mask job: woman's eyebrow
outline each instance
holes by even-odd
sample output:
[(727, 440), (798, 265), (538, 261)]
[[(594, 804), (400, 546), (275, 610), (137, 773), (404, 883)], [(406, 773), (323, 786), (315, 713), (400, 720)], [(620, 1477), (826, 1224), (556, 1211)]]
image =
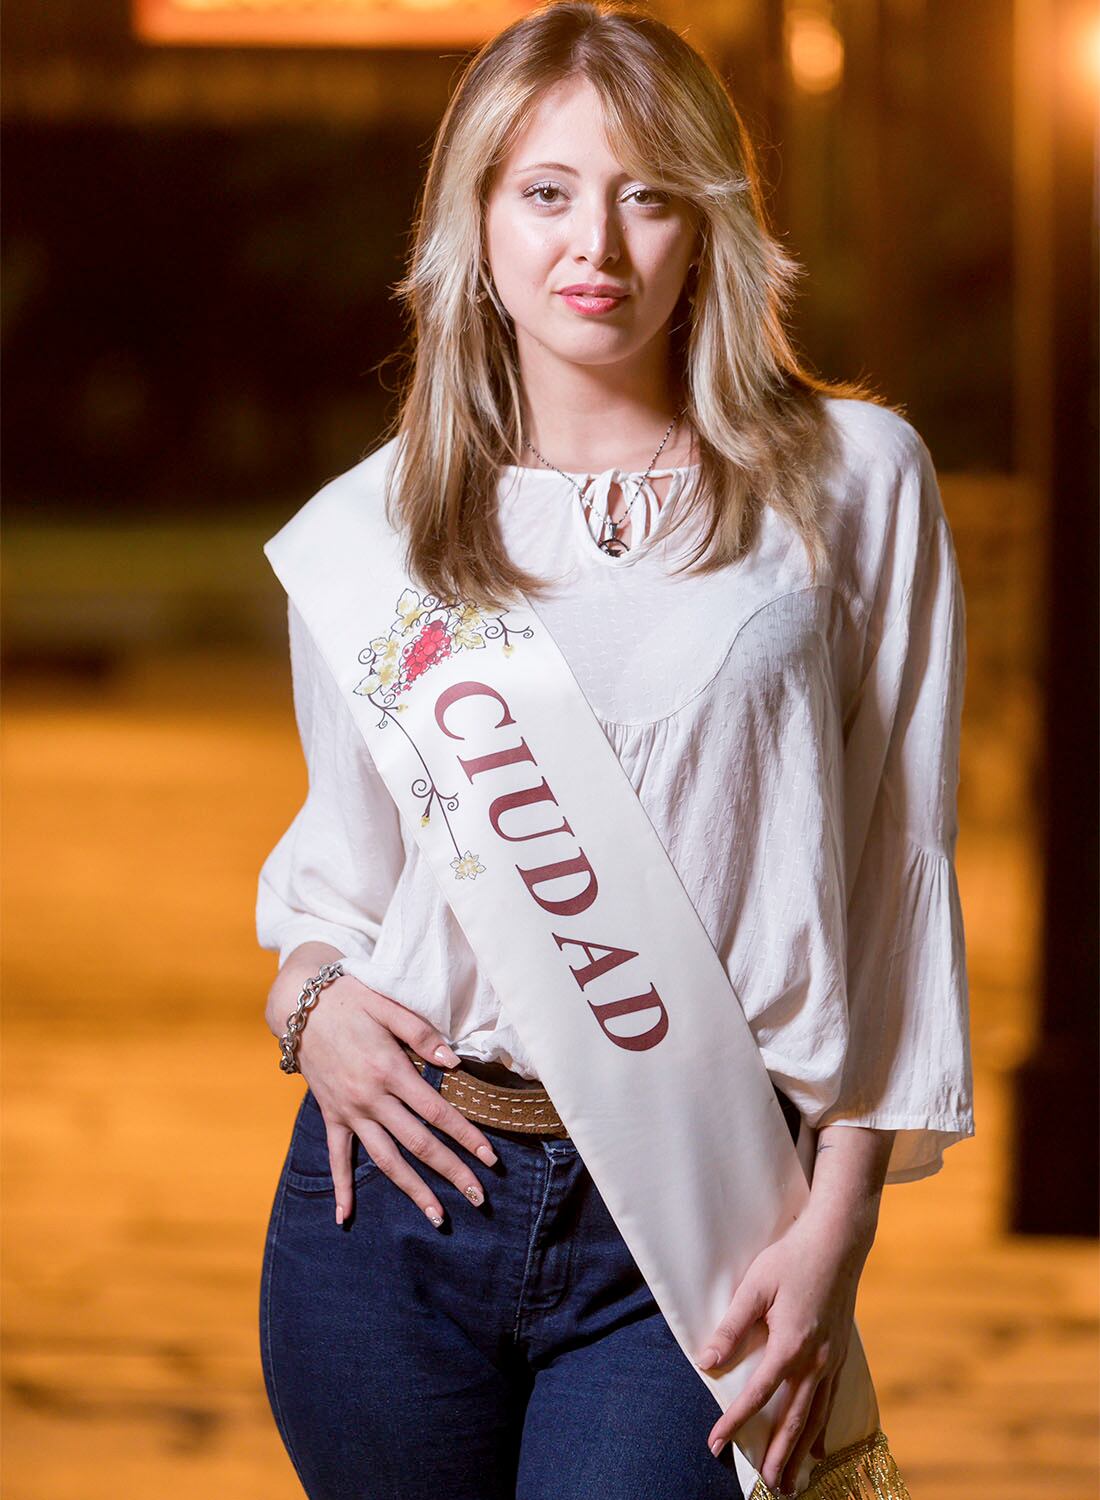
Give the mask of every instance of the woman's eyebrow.
[(542, 162), (531, 163), (516, 169), (515, 175), (538, 169), (549, 169), (556, 170), (574, 175), (579, 175), (575, 168), (559, 162), (546, 161)]
[[(512, 175), (517, 176), (522, 175), (534, 170), (549, 169), (576, 176), (580, 175), (579, 170), (564, 163), (550, 161), (532, 163), (516, 168)], [(626, 179), (631, 175), (624, 171), (616, 175)]]

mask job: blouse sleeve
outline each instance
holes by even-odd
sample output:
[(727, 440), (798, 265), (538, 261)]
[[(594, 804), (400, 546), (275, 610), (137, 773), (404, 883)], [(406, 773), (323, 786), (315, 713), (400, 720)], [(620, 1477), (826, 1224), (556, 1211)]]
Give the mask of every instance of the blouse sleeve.
[(370, 958), (405, 859), (398, 812), (339, 688), (296, 607), (288, 596), (288, 624), (294, 709), (308, 776), (308, 790), (304, 803), (264, 862), (259, 874), (256, 914), (259, 947), (278, 951), (280, 968), (294, 947), (311, 940), (327, 942), (355, 961)]
[(955, 866), (960, 729), (966, 670), (965, 604), (954, 546), (929, 451), (917, 433), (896, 477), (875, 592), (868, 613), (859, 680), (844, 722), (845, 847), (847, 878), (847, 976), (849, 1039), (839, 1096), (815, 1125), (846, 1123), (897, 1130), (885, 1183), (917, 1180), (941, 1169), (945, 1147), (974, 1134), (965, 937)]

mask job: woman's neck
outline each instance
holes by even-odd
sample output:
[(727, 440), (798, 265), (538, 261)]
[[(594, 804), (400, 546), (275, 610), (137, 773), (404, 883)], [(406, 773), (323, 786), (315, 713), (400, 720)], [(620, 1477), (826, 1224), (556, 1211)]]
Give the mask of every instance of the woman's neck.
[[(696, 461), (691, 427), (684, 415), (685, 395), (669, 372), (667, 346), (656, 340), (630, 367), (583, 367), (559, 360), (539, 344), (521, 339), (520, 369), (524, 409), (524, 435), (552, 465), (565, 471), (602, 473), (615, 467), (628, 472), (644, 472), (650, 467), (682, 467)], [(525, 442), (518, 462), (525, 466), (542, 466)]]
[[(679, 468), (695, 463), (698, 457), (694, 431), (680, 408), (665, 412), (633, 410), (629, 423), (625, 414), (609, 415), (593, 424), (590, 412), (584, 421), (569, 424), (558, 411), (546, 423), (528, 422), (525, 437), (551, 465), (566, 472), (602, 473), (614, 468), (629, 472), (645, 472), (650, 468)], [(544, 467), (537, 455), (525, 443), (518, 463), (525, 467)]]

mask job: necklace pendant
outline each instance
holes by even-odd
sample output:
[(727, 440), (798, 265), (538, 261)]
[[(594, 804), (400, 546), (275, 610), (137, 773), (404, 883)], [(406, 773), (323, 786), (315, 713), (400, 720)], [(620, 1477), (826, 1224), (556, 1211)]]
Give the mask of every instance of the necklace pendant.
[(599, 543), (600, 549), (612, 556), (617, 557), (622, 555), (629, 550), (621, 540), (612, 535)]

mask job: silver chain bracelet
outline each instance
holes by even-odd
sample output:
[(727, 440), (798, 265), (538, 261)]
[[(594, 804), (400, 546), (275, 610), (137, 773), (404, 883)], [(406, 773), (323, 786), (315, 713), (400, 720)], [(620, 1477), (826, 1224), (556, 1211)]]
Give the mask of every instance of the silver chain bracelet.
[(288, 1017), (286, 1033), (279, 1039), (282, 1052), (280, 1069), (289, 1074), (301, 1072), (297, 1060), (297, 1049), (309, 1009), (314, 1005), (321, 990), (344, 972), (339, 961), (324, 964), (317, 974), (306, 981), (299, 994), (296, 1010)]

